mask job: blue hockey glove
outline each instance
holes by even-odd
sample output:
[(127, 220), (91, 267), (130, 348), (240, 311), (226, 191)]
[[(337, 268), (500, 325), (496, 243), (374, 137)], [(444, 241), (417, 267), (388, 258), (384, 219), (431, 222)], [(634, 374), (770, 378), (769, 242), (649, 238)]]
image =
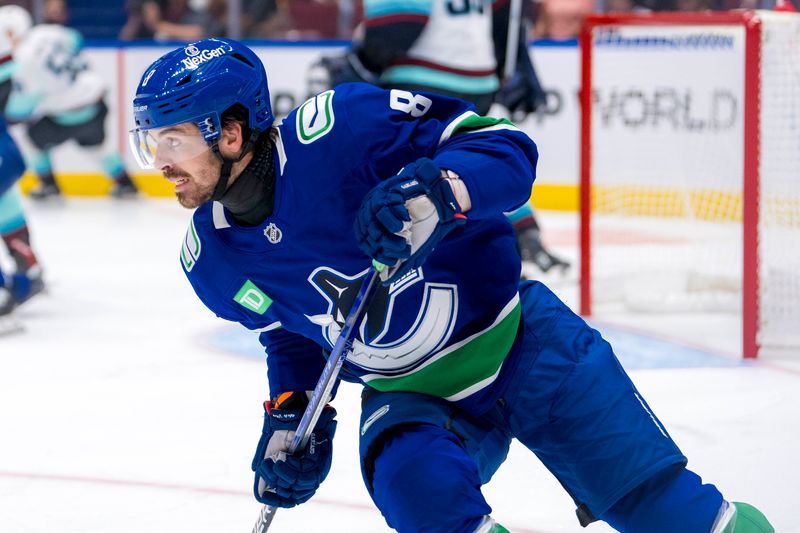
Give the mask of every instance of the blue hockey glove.
[(527, 47), (522, 40), (515, 70), (510, 79), (506, 80), (495, 96), (495, 101), (508, 109), (514, 122), (522, 121), (529, 114), (534, 112), (539, 108), (546, 108), (547, 95), (540, 82), (527, 50)]
[(373, 259), (391, 268), (388, 278), (382, 281), (386, 285), (400, 278), (409, 271), (421, 266), (438, 243), (454, 228), (465, 223), (466, 219), (447, 180), (442, 177), (442, 170), (430, 159), (422, 158), (405, 167), (395, 176), (382, 182), (368, 193), (362, 202), (355, 224), (356, 237), (360, 248)]
[(378, 85), (378, 75), (365, 67), (354, 50), (348, 50), (345, 54), (334, 56), (323, 56), (310, 66), (306, 75), (309, 94), (316, 94), (332, 88), (342, 83), (359, 82), (366, 82), (374, 85)]
[(265, 419), (261, 437), (252, 464), (252, 469), (255, 473), (254, 492), (256, 498), (259, 502), (275, 507), (289, 508), (305, 502), (311, 498), (327, 475), (331, 467), (332, 457), (332, 439), (336, 430), (335, 409), (328, 405), (321, 414), (305, 450), (300, 451), (295, 455), (288, 455), (287, 451), (290, 445), (304, 412), (305, 405), (297, 399), (303, 398), (308, 402), (306, 393), (291, 393), (275, 402), (265, 402)]

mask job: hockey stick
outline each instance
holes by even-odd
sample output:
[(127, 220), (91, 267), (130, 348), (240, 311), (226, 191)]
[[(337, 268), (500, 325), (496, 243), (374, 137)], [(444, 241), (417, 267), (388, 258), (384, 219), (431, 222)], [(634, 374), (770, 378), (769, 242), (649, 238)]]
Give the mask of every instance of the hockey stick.
[(509, 11), (509, 24), (507, 34), (506, 51), (504, 69), (503, 75), (504, 81), (508, 81), (512, 76), (516, 68), (517, 58), (517, 54), (522, 12), (522, 0), (511, 0)]
[[(299, 449), (304, 449), (336, 383), (342, 365), (354, 342), (360, 324), (378, 285), (379, 273), (384, 267), (378, 263), (374, 262), (374, 266), (369, 270), (346, 318), (344, 324), (313, 392), (299, 424), (294, 437), (287, 452), (292, 455)], [(275, 515), (277, 508), (265, 504), (262, 508), (252, 533), (266, 533)]]

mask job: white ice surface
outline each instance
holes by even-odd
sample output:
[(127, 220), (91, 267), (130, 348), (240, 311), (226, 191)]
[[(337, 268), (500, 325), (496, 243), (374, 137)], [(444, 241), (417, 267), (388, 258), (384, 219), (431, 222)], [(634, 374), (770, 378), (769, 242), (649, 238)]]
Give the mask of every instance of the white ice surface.
[[(115, 202), (104, 199), (69, 199), (57, 205), (28, 204), (28, 214), (35, 244), (46, 272), (49, 291), (18, 310), (26, 331), (0, 339), (0, 532), (137, 532), (250, 532), (260, 506), (251, 496), (250, 462), (260, 430), (266, 379), (264, 362), (221, 348), (214, 342), (235, 328), (216, 318), (197, 300), (179, 268), (178, 252), (190, 215), (170, 200)], [(800, 496), (800, 354), (745, 364), (727, 355), (697, 356), (690, 349), (677, 367), (639, 365), (635, 357), (623, 360), (641, 391), (688, 457), (692, 468), (720, 487), (728, 498), (758, 504), (781, 533), (800, 532), (796, 509)], [(363, 488), (357, 461), (358, 388), (344, 385), (335, 403), (340, 417), (332, 472), (314, 499), (299, 508), (279, 511), (271, 532), (380, 532), (388, 529)], [(611, 531), (602, 524), (579, 528), (569, 497), (528, 451), (515, 444), (506, 463), (485, 489), (495, 518), (517, 533), (594, 532)], [(575, 260), (575, 215), (542, 213), (545, 236), (557, 251)], [(710, 336), (727, 337), (725, 321), (701, 316), (693, 320), (694, 327), (682, 330), (676, 353), (685, 345), (705, 347)], [(633, 334), (634, 350), (665, 352), (663, 338), (676, 338), (671, 325), (656, 339)], [(549, 276), (553, 286), (573, 307), (576, 303), (574, 274), (564, 278)]]

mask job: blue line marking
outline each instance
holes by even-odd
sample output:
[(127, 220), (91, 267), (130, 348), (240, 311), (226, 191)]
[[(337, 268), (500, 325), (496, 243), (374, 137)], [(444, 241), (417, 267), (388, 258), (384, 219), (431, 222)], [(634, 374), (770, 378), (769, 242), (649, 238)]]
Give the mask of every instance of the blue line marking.
[(624, 367), (629, 370), (636, 369), (698, 368), (703, 367), (736, 367), (744, 364), (742, 360), (736, 359), (711, 352), (700, 348), (688, 346), (668, 340), (651, 337), (604, 324), (600, 326), (594, 326), (612, 346), (616, 355)]

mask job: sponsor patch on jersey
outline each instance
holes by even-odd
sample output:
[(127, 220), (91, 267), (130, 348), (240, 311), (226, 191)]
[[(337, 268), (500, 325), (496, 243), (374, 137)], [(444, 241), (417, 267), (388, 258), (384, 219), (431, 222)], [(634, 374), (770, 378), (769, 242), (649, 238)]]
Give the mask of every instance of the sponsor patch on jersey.
[(248, 279), (239, 290), (233, 299), (242, 306), (262, 316), (272, 303), (272, 300), (251, 281)]
[(201, 243), (194, 224), (193, 218), (187, 231), (182, 245), (181, 254), (180, 254), (182, 263), (186, 271), (189, 272), (194, 267), (201, 252)]
[(301, 143), (306, 144), (310, 144), (331, 131), (335, 119), (333, 110), (332, 99), (334, 94), (334, 90), (328, 90), (313, 97), (300, 106), (297, 112), (296, 121), (297, 136)]

